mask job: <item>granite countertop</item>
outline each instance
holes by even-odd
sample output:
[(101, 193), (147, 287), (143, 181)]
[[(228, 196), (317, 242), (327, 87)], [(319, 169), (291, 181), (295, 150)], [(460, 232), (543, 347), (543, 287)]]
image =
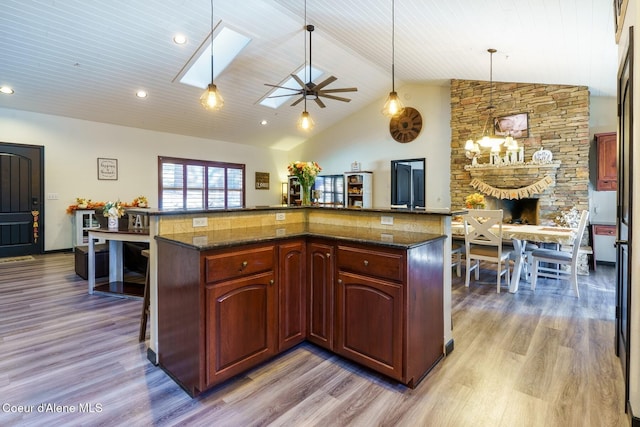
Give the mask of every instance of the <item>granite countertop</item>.
[(463, 214), (465, 210), (453, 211), (448, 208), (392, 208), (388, 206), (384, 207), (362, 208), (333, 207), (321, 206), (296, 206), (274, 205), (272, 206), (258, 206), (243, 208), (224, 209), (214, 210), (205, 210), (199, 209), (195, 210), (173, 209), (145, 208), (128, 208), (126, 212), (156, 216), (180, 215), (189, 214), (209, 214), (235, 212), (248, 212), (263, 211), (308, 209), (319, 210), (340, 210), (354, 212), (406, 213), (413, 214), (443, 215), (447, 216)]
[(425, 244), (435, 240), (443, 239), (447, 236), (437, 234), (376, 229), (357, 227), (334, 226), (330, 225), (297, 223), (279, 226), (272, 226), (252, 227), (243, 229), (223, 230), (185, 233), (156, 236), (157, 240), (166, 241), (201, 251), (211, 249), (250, 243), (264, 242), (286, 238), (305, 237), (309, 236), (334, 239), (340, 241), (370, 244), (396, 248), (407, 249)]

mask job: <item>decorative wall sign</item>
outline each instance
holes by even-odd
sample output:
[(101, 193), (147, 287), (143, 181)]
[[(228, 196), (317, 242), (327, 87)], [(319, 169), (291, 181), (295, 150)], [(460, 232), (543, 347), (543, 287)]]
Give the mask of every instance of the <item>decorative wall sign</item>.
[(118, 163), (117, 159), (103, 158), (97, 158), (97, 171), (99, 180), (118, 180)]
[(255, 172), (255, 189), (262, 190), (269, 190), (270, 174), (266, 172)]
[(528, 113), (519, 113), (511, 115), (500, 117), (494, 119), (494, 131), (495, 135), (504, 136), (510, 136), (514, 138), (523, 138), (528, 137)]
[(500, 199), (520, 199), (529, 198), (533, 195), (542, 193), (554, 183), (554, 179), (549, 176), (545, 176), (545, 177), (534, 183), (525, 187), (517, 188), (497, 188), (485, 183), (479, 179), (475, 178), (471, 181), (470, 185), (474, 188), (487, 195)]

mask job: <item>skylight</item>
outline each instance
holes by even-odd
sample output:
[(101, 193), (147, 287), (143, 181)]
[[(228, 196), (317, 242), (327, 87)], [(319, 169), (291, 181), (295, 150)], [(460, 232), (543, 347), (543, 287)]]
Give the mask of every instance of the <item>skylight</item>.
[[(222, 27), (214, 36), (213, 48), (214, 56), (214, 81), (237, 56), (241, 51), (252, 39), (227, 27)], [(211, 42), (204, 44), (201, 48), (199, 55), (193, 57), (190, 63), (179, 79), (181, 83), (204, 89), (211, 83)]]
[[(290, 100), (294, 96), (300, 96), (293, 91), (281, 88), (276, 88), (269, 92), (258, 104), (275, 109), (279, 108), (284, 103)], [(299, 84), (295, 81), (293, 77), (288, 77), (290, 78), (278, 85), (281, 86), (297, 89), (302, 89)], [(312, 66), (311, 69), (311, 81), (316, 80), (324, 74), (325, 72)], [(295, 74), (304, 82), (308, 82), (306, 74), (309, 70), (305, 65)], [(275, 98), (269, 98), (274, 96), (280, 96)]]

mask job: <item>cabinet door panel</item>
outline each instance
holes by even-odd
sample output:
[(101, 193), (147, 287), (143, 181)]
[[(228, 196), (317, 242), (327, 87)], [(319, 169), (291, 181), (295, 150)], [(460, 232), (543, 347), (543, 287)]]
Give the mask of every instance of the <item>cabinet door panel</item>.
[(237, 374), (274, 355), (276, 350), (275, 333), (276, 318), (275, 307), (276, 288), (274, 284), (274, 274), (269, 272), (258, 275), (206, 287), (206, 300), (207, 320), (206, 324), (207, 354), (207, 383), (210, 385)]
[(336, 292), (337, 311), (336, 316), (336, 352), (342, 355), (398, 380), (402, 380), (403, 306), (403, 285), (339, 271)]
[(333, 256), (334, 250), (333, 245), (320, 243), (316, 242), (308, 243), (309, 270), (308, 309), (309, 324), (308, 329), (308, 340), (327, 349), (333, 349), (333, 333), (334, 279)]
[(306, 336), (306, 249), (306, 243), (302, 240), (279, 245), (279, 266), (278, 270), (279, 298), (279, 352), (289, 348), (303, 341)]

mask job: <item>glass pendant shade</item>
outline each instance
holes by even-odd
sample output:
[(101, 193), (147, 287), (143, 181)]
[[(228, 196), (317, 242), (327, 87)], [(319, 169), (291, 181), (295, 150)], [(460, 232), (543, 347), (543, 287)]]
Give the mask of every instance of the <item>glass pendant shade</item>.
[(315, 124), (314, 122), (307, 111), (305, 111), (307, 110), (303, 111), (297, 123), (297, 127), (301, 130), (306, 131), (312, 130)]
[(203, 93), (200, 98), (200, 102), (205, 109), (212, 111), (218, 110), (222, 108), (224, 104), (224, 100), (218, 91), (215, 84), (211, 83)]
[(404, 107), (398, 96), (397, 92), (393, 91), (389, 93), (389, 94), (383, 108), (383, 114), (388, 117), (392, 117), (397, 115), (401, 113), (404, 109)]

